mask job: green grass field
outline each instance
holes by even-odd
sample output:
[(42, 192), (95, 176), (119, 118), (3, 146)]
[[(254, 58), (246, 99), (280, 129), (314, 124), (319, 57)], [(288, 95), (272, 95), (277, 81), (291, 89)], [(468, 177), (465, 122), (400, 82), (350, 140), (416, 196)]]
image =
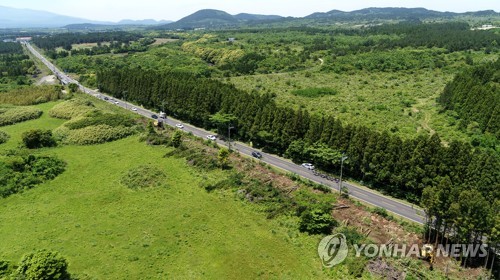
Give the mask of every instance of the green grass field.
[[(332, 277), (344, 275), (344, 267), (337, 270), (323, 270), (315, 251), (319, 236), (308, 236), (297, 231), (296, 220), (285, 218), (270, 220), (252, 204), (235, 199), (232, 193), (208, 193), (198, 185), (203, 180), (225, 176), (223, 171), (202, 172), (186, 164), (184, 159), (162, 157), (170, 148), (148, 146), (138, 140), (137, 135), (114, 142), (90, 146), (66, 146), (43, 149), (37, 152), (56, 156), (66, 161), (67, 165), (66, 171), (54, 179), (25, 192), (0, 200), (0, 258), (16, 264), (24, 254), (42, 248), (59, 251), (68, 259), (70, 272), (79, 275), (86, 275), (100, 279), (157, 279), (175, 278), (179, 279), (264, 278), (307, 279)], [(132, 190), (120, 184), (121, 177), (134, 167), (151, 164), (163, 170), (167, 176), (167, 188)], [(1, 128), (12, 136), (7, 143), (0, 145), (0, 152), (18, 147), (21, 132), (35, 128), (54, 129), (65, 121), (49, 117), (46, 112), (58, 102), (36, 105), (45, 111), (41, 118)]]
[[(337, 117), (346, 124), (364, 125), (379, 131), (389, 131), (406, 138), (414, 138), (416, 134), (420, 133), (428, 135), (437, 133), (445, 143), (454, 140), (463, 140), (468, 141), (473, 132), (463, 132), (458, 129), (458, 121), (455, 115), (439, 112), (442, 108), (436, 101), (437, 97), (441, 94), (447, 82), (451, 81), (458, 70), (464, 67), (464, 54), (457, 53), (442, 56), (450, 64), (444, 69), (422, 69), (405, 71), (391, 72), (356, 70), (340, 73), (328, 71), (320, 71), (318, 67), (314, 67), (307, 70), (285, 73), (260, 74), (243, 76), (238, 76), (224, 79), (239, 88), (247, 91), (268, 92), (275, 93), (280, 104), (296, 108), (307, 108), (310, 112), (320, 115), (329, 114)], [(328, 88), (334, 90), (334, 94), (319, 95), (314, 97), (297, 94), (297, 92), (315, 88)], [(472, 53), (475, 62), (484, 63), (496, 57), (479, 53)]]

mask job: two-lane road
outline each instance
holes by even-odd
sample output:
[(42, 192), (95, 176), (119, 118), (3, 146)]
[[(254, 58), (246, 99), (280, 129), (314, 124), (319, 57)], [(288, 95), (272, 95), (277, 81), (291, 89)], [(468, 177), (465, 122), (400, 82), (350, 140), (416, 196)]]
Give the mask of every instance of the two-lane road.
[[(360, 187), (345, 181), (341, 183), (348, 188), (350, 196), (357, 199), (374, 206), (381, 207), (402, 217), (415, 222), (422, 224), (424, 223), (424, 214), (422, 210), (414, 205), (396, 200), (364, 187)], [(65, 73), (61, 71), (34, 49), (30, 44), (26, 42), (26, 47), (52, 71), (59, 79), (64, 84), (73, 83), (78, 84), (80, 90), (97, 98), (103, 99), (107, 97), (108, 101), (129, 110), (135, 108), (137, 113), (148, 118), (154, 114), (159, 116), (158, 113), (138, 107), (135, 105), (112, 97), (85, 87), (69, 77)], [(309, 170), (288, 160), (275, 155), (264, 153), (260, 151), (263, 156), (261, 160), (271, 165), (292, 173), (297, 174), (314, 182), (322, 184), (338, 191), (338, 183), (326, 179), (315, 175)], [(204, 138), (211, 133), (203, 129), (187, 124), (175, 119), (169, 117), (163, 121), (174, 128), (176, 124), (181, 123), (184, 125), (184, 131), (193, 133), (196, 136)], [(241, 142), (231, 142), (232, 148), (249, 157), (255, 149)], [(222, 145), (228, 145), (225, 141), (218, 139), (215, 141)]]

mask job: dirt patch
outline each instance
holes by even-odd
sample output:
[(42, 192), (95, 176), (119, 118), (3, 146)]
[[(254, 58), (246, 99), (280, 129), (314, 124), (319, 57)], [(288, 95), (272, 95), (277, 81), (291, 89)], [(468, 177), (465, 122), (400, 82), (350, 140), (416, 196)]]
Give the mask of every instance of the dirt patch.
[(155, 46), (153, 45), (159, 45), (161, 44), (174, 42), (178, 41), (178, 39), (174, 39), (162, 38), (155, 38), (156, 41), (151, 45)]
[(241, 157), (238, 157), (234, 154), (232, 154), (231, 159), (232, 164), (238, 171), (247, 173), (250, 178), (254, 178), (265, 184), (272, 181), (273, 186), (279, 189), (283, 190), (287, 192), (291, 192), (297, 188), (298, 184), (284, 174), (280, 174), (275, 171), (268, 168), (266, 164), (262, 164), (258, 161), (253, 159), (243, 159), (243, 161)]
[(55, 75), (50, 75), (43, 77), (35, 84), (40, 85), (53, 85), (58, 83), (58, 81)]
[(333, 211), (334, 218), (356, 228), (360, 232), (365, 233), (369, 239), (378, 244), (387, 244), (391, 243), (398, 244), (421, 244), (422, 242), (419, 236), (415, 233), (408, 233), (401, 225), (394, 221), (390, 221), (379, 215), (368, 211), (365, 207), (356, 205), (351, 201), (347, 199), (338, 199), (338, 205), (345, 205), (346, 207), (337, 209)]
[(366, 268), (372, 275), (376, 275), (381, 277), (382, 279), (395, 280), (402, 280), (406, 279), (406, 273), (400, 271), (396, 268), (392, 266), (380, 258), (376, 258), (376, 259), (370, 261), (366, 267)]

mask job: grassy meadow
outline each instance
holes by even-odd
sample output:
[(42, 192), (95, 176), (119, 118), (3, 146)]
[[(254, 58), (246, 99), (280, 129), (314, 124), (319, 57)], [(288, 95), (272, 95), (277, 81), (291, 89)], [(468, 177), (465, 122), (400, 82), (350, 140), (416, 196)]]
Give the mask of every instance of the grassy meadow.
[[(69, 145), (37, 150), (35, 153), (54, 155), (67, 162), (66, 171), (54, 179), (27, 191), (0, 199), (0, 258), (16, 264), (24, 254), (42, 248), (58, 251), (68, 259), (70, 272), (78, 276), (100, 279), (157, 279), (175, 278), (179, 279), (262, 278), (306, 279), (342, 275), (344, 270), (323, 270), (316, 251), (319, 236), (310, 236), (298, 232), (295, 219), (282, 218), (270, 220), (252, 204), (235, 199), (234, 194), (229, 192), (209, 193), (199, 186), (202, 181), (224, 177), (226, 172), (219, 170), (204, 172), (187, 165), (184, 159), (164, 156), (171, 148), (149, 146), (139, 141), (139, 136), (133, 136), (101, 145), (80, 146)], [(11, 136), (7, 143), (0, 145), (0, 152), (19, 147), (21, 132), (34, 128), (55, 129), (67, 121), (50, 117), (46, 112), (61, 101), (35, 105), (44, 111), (42, 118), (0, 128)], [(120, 180), (130, 170), (141, 165), (151, 165), (163, 170), (167, 178), (166, 187), (132, 190), (121, 184)], [(114, 110), (113, 105), (95, 102), (99, 105)]]

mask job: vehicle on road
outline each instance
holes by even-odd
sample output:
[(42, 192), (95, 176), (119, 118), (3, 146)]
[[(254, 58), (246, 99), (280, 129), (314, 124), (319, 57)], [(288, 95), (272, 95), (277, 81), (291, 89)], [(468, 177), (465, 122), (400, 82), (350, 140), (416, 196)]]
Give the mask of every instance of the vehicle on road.
[(257, 151), (253, 151), (251, 154), (252, 156), (259, 159), (262, 158), (262, 154), (261, 153)]
[(175, 125), (177, 128), (182, 129), (185, 127), (181, 124), (179, 123)]
[(151, 118), (155, 119), (158, 119), (158, 116), (156, 114), (152, 114), (151, 117)]
[(314, 170), (315, 168), (313, 164), (309, 163), (303, 163), (301, 166), (310, 170)]
[(118, 105), (119, 103), (120, 102), (116, 101), (113, 103)]
[(133, 111), (137, 111), (137, 108), (133, 107), (130, 109)]
[(104, 100), (109, 100), (109, 98), (108, 97), (104, 97)]
[(212, 135), (207, 135), (206, 137), (210, 140), (215, 141), (216, 140), (216, 136)]

